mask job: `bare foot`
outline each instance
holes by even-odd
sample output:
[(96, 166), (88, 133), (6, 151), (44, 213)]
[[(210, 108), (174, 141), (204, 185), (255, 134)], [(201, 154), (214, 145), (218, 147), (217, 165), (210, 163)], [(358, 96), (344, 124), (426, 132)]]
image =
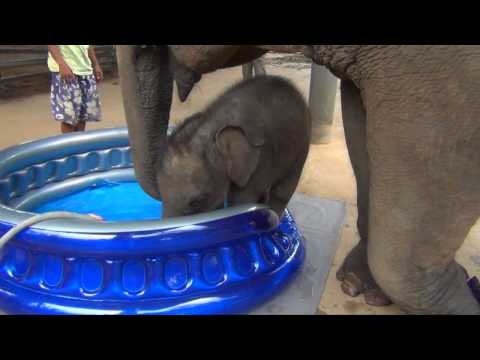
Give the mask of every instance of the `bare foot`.
[(341, 287), (344, 293), (352, 297), (356, 297), (362, 294), (364, 295), (365, 301), (368, 305), (379, 307), (380, 306), (387, 306), (393, 303), (391, 301), (388, 297), (379, 287), (376, 283), (371, 274), (367, 261), (366, 246), (364, 246), (362, 242), (352, 250), (337, 273), (337, 279), (342, 282)]

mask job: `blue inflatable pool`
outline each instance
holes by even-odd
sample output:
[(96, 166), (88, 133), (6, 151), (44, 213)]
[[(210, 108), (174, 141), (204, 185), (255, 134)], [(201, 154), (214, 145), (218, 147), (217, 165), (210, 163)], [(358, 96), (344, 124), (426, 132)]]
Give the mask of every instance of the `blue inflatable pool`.
[(81, 213), (95, 213), (105, 218), (105, 222), (81, 220), (52, 220), (41, 223), (21, 232), (0, 250), (0, 311), (11, 314), (231, 314), (246, 313), (271, 299), (285, 288), (299, 271), (304, 259), (303, 239), (288, 211), (280, 222), (274, 212), (263, 206), (253, 204), (185, 218), (159, 220), (162, 205), (145, 195), (135, 182), (126, 129), (111, 129), (56, 137), (15, 146), (0, 153), (0, 235), (38, 213), (55, 210), (66, 210)]

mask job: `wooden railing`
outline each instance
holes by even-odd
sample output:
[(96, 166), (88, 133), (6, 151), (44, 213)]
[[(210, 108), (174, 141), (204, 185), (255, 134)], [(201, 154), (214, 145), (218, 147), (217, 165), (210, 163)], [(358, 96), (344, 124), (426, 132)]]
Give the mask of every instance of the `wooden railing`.
[[(46, 45), (34, 46), (22, 46), (0, 45), (0, 86), (4, 87), (15, 81), (47, 74), (49, 71), (47, 65), (48, 50)], [(96, 45), (95, 49), (97, 57), (101, 65), (107, 70), (115, 70), (116, 66), (116, 62), (115, 49), (113, 45)]]

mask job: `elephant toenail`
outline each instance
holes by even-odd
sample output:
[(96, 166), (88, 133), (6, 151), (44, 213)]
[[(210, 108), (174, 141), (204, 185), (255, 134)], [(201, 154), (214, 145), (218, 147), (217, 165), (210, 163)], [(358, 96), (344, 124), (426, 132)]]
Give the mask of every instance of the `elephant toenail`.
[(376, 307), (381, 307), (391, 305), (392, 303), (388, 298), (381, 290), (377, 289), (372, 289), (365, 292), (365, 301), (368, 305)]
[(360, 295), (361, 294), (363, 290), (363, 286), (361, 281), (360, 280), (356, 275), (352, 273), (348, 273), (345, 277), (344, 281), (342, 283), (341, 287), (344, 292), (348, 295), (352, 297), (356, 297)]

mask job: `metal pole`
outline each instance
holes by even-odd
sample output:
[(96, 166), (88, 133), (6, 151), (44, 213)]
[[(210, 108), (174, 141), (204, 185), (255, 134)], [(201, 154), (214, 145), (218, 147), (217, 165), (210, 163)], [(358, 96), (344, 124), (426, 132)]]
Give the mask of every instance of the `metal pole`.
[(313, 63), (311, 72), (310, 95), (309, 102), (312, 121), (312, 138), (311, 143), (316, 145), (323, 144), (328, 144), (331, 140), (331, 132), (334, 118), (334, 114), (339, 81), (327, 68)]

